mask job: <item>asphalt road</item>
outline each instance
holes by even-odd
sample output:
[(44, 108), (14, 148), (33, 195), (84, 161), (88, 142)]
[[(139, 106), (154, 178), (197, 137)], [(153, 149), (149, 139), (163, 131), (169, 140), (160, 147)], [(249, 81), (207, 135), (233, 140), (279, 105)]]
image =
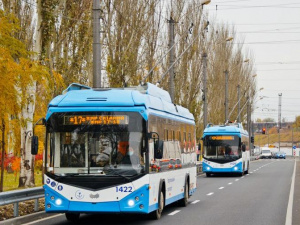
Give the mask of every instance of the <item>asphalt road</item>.
[[(220, 225), (233, 225), (237, 224), (250, 225), (282, 225), (286, 224), (286, 218), (295, 160), (291, 158), (286, 160), (266, 159), (251, 162), (249, 174), (242, 177), (238, 176), (213, 176), (208, 178), (203, 175), (198, 177), (197, 191), (189, 200), (188, 207), (180, 207), (175, 204), (165, 208), (161, 219), (157, 221), (153, 221), (142, 215), (82, 215), (77, 224), (152, 224), (175, 225), (179, 224), (186, 225)], [(54, 214), (49, 217), (21, 224), (31, 225), (35, 225), (58, 224), (56, 225), (70, 224), (65, 218), (64, 214)]]

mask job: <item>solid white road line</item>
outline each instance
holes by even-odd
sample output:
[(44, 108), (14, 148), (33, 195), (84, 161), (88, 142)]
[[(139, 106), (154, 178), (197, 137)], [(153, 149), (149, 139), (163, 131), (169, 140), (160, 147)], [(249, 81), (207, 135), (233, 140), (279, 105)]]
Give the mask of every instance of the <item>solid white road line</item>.
[(200, 202), (200, 200), (196, 200), (194, 201), (190, 204), (195, 204), (199, 202)]
[(209, 196), (215, 194), (212, 192), (210, 193), (206, 194)]
[(23, 224), (24, 225), (29, 225), (37, 223), (43, 221), (54, 218), (60, 216), (65, 215), (63, 214), (57, 214), (59, 215), (55, 215), (44, 218), (38, 220)]
[(171, 216), (176, 214), (180, 212), (180, 210), (175, 210), (174, 212), (167, 214), (170, 215), (171, 215)]
[(296, 169), (296, 161), (294, 161), (294, 170), (293, 172), (291, 185), (289, 197), (288, 208), (287, 206), (286, 220), (285, 225), (291, 225), (292, 223), (292, 218), (293, 204), (294, 188), (295, 179)]

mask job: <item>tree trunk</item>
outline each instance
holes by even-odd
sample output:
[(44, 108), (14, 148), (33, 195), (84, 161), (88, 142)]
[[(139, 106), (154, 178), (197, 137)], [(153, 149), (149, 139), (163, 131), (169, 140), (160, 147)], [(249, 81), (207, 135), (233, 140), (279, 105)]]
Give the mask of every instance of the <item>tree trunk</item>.
[[(34, 176), (34, 156), (31, 155), (31, 144), (33, 133), (33, 117), (35, 109), (36, 99), (36, 94), (37, 84), (35, 80), (27, 86), (25, 95), (26, 97), (26, 101), (23, 105), (20, 117), (21, 119), (21, 159), (20, 168), (19, 187), (27, 187), (35, 185)], [(34, 51), (36, 54), (34, 58), (36, 60), (38, 60), (41, 54), (41, 0), (37, 0), (37, 30), (35, 33), (35, 40)]]

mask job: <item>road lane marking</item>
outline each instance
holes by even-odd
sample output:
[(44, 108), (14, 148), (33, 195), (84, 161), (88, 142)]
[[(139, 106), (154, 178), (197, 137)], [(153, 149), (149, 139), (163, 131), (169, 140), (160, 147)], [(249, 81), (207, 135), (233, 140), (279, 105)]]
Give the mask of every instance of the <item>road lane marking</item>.
[(171, 215), (171, 216), (176, 214), (180, 212), (180, 210), (175, 210), (174, 212), (167, 214), (170, 215)]
[(209, 196), (215, 194), (212, 192), (210, 193), (206, 194)]
[[(246, 176), (249, 176), (251, 174), (246, 174)], [(250, 171), (250, 173), (251, 173), (251, 172)]]
[(289, 195), (288, 208), (287, 206), (286, 220), (285, 225), (292, 225), (292, 220), (293, 204), (294, 188), (295, 179), (296, 169), (296, 162), (294, 162), (294, 170), (293, 172), (291, 186)]
[(237, 179), (234, 181), (239, 181), (239, 179)]
[(250, 172), (251, 175), (253, 172)]
[(223, 187), (218, 188), (221, 190), (225, 188)]
[(233, 184), (231, 183), (231, 182), (227, 184), (229, 185)]
[(190, 204), (195, 204), (199, 202), (200, 202), (200, 200), (196, 200), (194, 201)]
[(36, 221), (33, 221), (22, 225), (29, 225), (37, 223), (43, 221), (54, 218), (59, 216), (63, 216), (65, 214), (57, 214), (59, 215), (55, 215), (40, 219)]

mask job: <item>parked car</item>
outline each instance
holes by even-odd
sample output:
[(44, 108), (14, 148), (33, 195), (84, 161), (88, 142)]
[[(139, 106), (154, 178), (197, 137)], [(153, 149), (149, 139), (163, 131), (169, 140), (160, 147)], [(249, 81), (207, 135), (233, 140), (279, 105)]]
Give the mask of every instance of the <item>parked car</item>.
[(270, 148), (266, 147), (263, 147), (262, 150), (261, 154), (261, 158), (267, 158), (271, 159), (272, 157), (271, 151)]
[(280, 152), (276, 152), (275, 157), (277, 159), (281, 159), (279, 158), (286, 159), (286, 153), (282, 152), (278, 151)]

